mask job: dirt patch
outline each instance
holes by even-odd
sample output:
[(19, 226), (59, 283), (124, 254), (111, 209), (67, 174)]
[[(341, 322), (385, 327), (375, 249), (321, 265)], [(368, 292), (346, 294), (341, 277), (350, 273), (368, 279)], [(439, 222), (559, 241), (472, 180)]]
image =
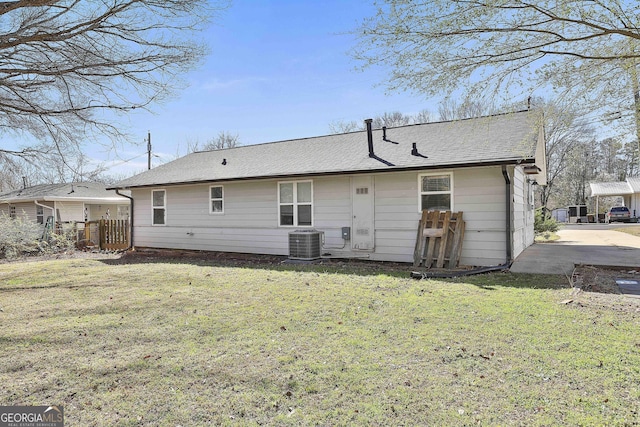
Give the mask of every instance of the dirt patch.
[(608, 267), (581, 265), (576, 267), (571, 278), (571, 281), (574, 288), (574, 297), (572, 303), (585, 306), (598, 306), (611, 309), (633, 312), (640, 312), (640, 298), (634, 298), (623, 295), (616, 281), (620, 279), (627, 280), (635, 280), (640, 281), (640, 269), (636, 269), (627, 267)]
[(44, 254), (40, 253), (29, 255), (25, 255), (15, 258), (0, 258), (0, 264), (16, 262), (36, 262), (49, 260), (66, 259), (110, 259), (114, 260), (119, 259), (124, 256), (124, 251), (102, 251), (80, 250), (70, 250), (61, 252)]

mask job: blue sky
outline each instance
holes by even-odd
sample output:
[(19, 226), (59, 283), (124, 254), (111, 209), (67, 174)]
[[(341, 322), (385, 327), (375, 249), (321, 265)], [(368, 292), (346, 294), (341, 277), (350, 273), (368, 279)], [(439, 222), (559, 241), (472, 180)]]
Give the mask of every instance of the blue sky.
[(244, 145), (328, 134), (330, 122), (360, 120), (394, 111), (413, 114), (425, 109), (437, 114), (437, 104), (415, 94), (403, 93), (386, 94), (382, 84), (385, 76), (382, 70), (356, 71), (357, 63), (346, 54), (354, 44), (353, 36), (345, 34), (375, 12), (371, 1), (355, 0), (304, 1), (282, 0), (246, 1), (236, 0), (229, 10), (223, 13), (205, 34), (211, 51), (202, 66), (185, 77), (189, 86), (170, 101), (154, 108), (155, 114), (135, 113), (124, 124), (130, 126), (138, 145), (126, 147), (118, 152), (120, 158), (127, 159), (140, 155), (125, 165), (115, 159), (113, 154), (97, 152), (90, 155), (102, 160), (120, 164), (111, 171), (117, 174), (136, 173), (146, 169), (146, 135), (150, 130), (154, 154), (153, 165), (185, 154), (189, 141), (204, 143), (222, 131), (237, 134)]

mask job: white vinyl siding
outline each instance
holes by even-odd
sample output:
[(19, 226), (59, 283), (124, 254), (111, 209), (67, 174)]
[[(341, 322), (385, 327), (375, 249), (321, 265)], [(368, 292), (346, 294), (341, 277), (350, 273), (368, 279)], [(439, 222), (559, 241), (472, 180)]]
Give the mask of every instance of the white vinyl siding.
[(224, 214), (224, 190), (223, 186), (209, 186), (210, 206), (210, 214)]
[[(224, 182), (224, 215), (212, 217), (210, 213), (210, 184), (196, 184), (166, 187), (167, 224), (163, 227), (152, 227), (152, 202), (150, 189), (134, 189), (134, 244), (139, 247), (200, 250), (281, 255), (288, 255), (288, 235), (292, 227), (280, 227), (280, 185), (284, 181), (268, 180)], [(450, 175), (451, 179), (454, 211), (463, 211), (466, 228), (462, 251), (461, 265), (484, 266), (504, 264), (506, 251), (505, 210), (505, 181), (499, 166), (436, 171), (428, 173), (410, 172), (374, 173), (374, 186), (375, 250), (367, 255), (367, 259), (378, 261), (412, 262), (420, 211), (420, 175)], [(311, 203), (313, 227), (324, 233), (323, 253), (328, 251), (332, 256), (357, 257), (363, 254), (351, 250), (351, 244), (341, 238), (341, 227), (353, 227), (350, 175), (317, 177), (313, 178)], [(312, 182), (303, 180), (286, 182)]]
[(522, 167), (518, 167), (513, 170), (513, 220), (512, 224), (513, 230), (513, 258), (517, 257), (523, 250), (534, 242), (534, 232), (533, 228), (534, 216), (534, 212), (531, 205), (530, 195), (532, 191), (532, 184), (527, 179), (527, 175), (524, 174)]
[(19, 202), (6, 205), (6, 214), (10, 215), (12, 211), (15, 214), (14, 218), (20, 218), (26, 221), (35, 222), (36, 220), (36, 205), (32, 202)]
[(152, 195), (151, 199), (152, 205), (152, 225), (166, 225), (166, 190), (152, 190)]
[(56, 201), (55, 204), (56, 220), (63, 222), (80, 222), (84, 221), (84, 202), (68, 201)]
[(313, 188), (312, 181), (293, 181), (291, 182), (278, 182), (278, 189), (279, 226), (313, 226)]

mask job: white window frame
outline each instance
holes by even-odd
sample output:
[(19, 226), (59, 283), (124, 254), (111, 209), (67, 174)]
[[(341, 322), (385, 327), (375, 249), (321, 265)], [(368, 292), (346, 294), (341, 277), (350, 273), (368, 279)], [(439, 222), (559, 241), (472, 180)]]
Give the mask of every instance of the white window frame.
[[(454, 176), (453, 172), (435, 172), (431, 173), (424, 173), (418, 175), (418, 211), (422, 212), (422, 195), (427, 195), (450, 194), (450, 205), (449, 210), (453, 212), (454, 210)], [(447, 191), (432, 191), (422, 192), (422, 182), (424, 177), (437, 177), (440, 176), (449, 176), (450, 189)]]
[[(209, 213), (212, 215), (223, 215), (224, 213), (224, 186), (222, 185), (213, 185), (209, 186)], [(212, 197), (211, 192), (213, 188), (221, 188), (222, 194), (223, 195), (219, 198), (214, 198)], [(220, 211), (214, 211), (213, 208), (213, 202), (215, 201), (220, 201), (222, 204), (222, 210)]]
[[(152, 189), (151, 192), (151, 222), (152, 226), (166, 226), (167, 220), (167, 194), (166, 189)], [(164, 202), (163, 206), (154, 206), (154, 192), (163, 192), (164, 196), (163, 197), (163, 202)], [(163, 209), (164, 213), (163, 220), (163, 224), (157, 224), (153, 221), (155, 221), (155, 216), (154, 214), (156, 209)]]
[(527, 202), (529, 210), (534, 210), (535, 206), (535, 196), (534, 189), (533, 180), (528, 179), (526, 180), (527, 186)]
[[(278, 209), (278, 226), (290, 228), (293, 227), (314, 227), (314, 191), (313, 180), (298, 180), (296, 181), (279, 181), (277, 187)], [(310, 202), (298, 202), (297, 197), (297, 187), (299, 183), (310, 183), (311, 187)], [(300, 225), (298, 215), (298, 207), (303, 205), (307, 205), (310, 206), (311, 212), (311, 224)], [(280, 198), (281, 194), (280, 187), (284, 184), (293, 184), (293, 203), (283, 203)], [(281, 223), (281, 209), (283, 205), (293, 205), (293, 224), (291, 225)]]
[(36, 205), (36, 223), (39, 224), (43, 224), (45, 223), (44, 216), (44, 207), (40, 205)]

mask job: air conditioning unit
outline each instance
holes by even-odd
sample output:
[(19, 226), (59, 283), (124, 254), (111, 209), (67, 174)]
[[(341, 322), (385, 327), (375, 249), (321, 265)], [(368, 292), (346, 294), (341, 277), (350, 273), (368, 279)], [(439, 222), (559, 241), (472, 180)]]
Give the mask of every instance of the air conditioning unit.
[(298, 230), (289, 233), (289, 258), (293, 259), (308, 260), (313, 260), (321, 257), (322, 235), (321, 237), (322, 232), (315, 230)]

